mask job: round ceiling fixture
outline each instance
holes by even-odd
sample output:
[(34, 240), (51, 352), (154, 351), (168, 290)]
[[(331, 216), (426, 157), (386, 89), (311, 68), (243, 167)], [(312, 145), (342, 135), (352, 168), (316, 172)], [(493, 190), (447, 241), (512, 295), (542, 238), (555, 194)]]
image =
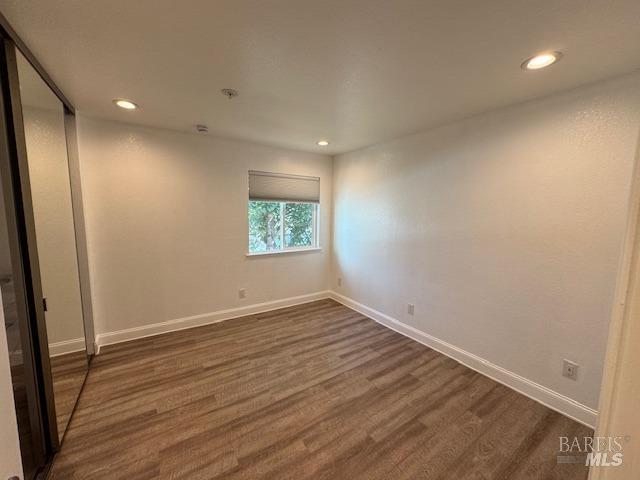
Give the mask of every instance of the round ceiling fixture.
[(129, 100), (125, 99), (115, 99), (114, 98), (113, 103), (120, 108), (128, 110), (134, 110), (138, 108), (137, 104)]
[(549, 52), (543, 52), (531, 57), (526, 60), (521, 64), (521, 68), (528, 70), (536, 70), (544, 68), (549, 66), (555, 63), (561, 59), (563, 53), (556, 51)]
[(229, 99), (231, 100), (239, 95), (237, 91), (237, 90), (229, 88), (225, 88), (221, 90), (221, 93)]
[(328, 146), (329, 144), (330, 143), (326, 140), (319, 140), (317, 143), (318, 146)]
[(208, 131), (209, 131), (207, 126), (202, 124), (199, 124), (195, 126), (197, 132), (202, 133), (208, 133)]

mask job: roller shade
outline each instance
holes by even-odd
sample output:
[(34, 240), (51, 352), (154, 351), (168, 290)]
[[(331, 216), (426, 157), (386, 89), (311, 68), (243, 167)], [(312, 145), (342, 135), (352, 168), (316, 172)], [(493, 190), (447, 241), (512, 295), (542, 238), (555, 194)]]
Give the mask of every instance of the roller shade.
[(316, 177), (283, 174), (255, 171), (249, 171), (249, 196), (250, 200), (274, 201), (285, 201), (319, 203), (320, 191), (320, 179)]

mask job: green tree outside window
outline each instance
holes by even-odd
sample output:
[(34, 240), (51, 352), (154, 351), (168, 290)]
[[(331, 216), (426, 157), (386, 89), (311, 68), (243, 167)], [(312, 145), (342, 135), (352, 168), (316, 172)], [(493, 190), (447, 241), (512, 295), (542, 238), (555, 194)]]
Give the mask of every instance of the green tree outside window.
[(315, 243), (315, 213), (317, 208), (316, 204), (306, 203), (257, 201), (250, 201), (248, 210), (249, 230), (249, 252), (261, 252), (295, 248), (313, 247)]

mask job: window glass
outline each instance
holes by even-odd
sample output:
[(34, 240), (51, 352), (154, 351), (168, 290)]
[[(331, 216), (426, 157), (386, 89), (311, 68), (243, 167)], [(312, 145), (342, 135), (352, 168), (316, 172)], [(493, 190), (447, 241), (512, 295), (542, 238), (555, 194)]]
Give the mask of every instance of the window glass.
[(259, 252), (282, 249), (282, 207), (281, 203), (273, 202), (249, 201), (249, 248), (250, 252)]
[(318, 205), (314, 203), (259, 201), (249, 201), (248, 212), (249, 236), (249, 252), (254, 253), (292, 249), (309, 248), (317, 246), (316, 218)]
[(314, 237), (313, 218), (313, 214), (315, 205), (308, 203), (286, 203), (284, 206), (284, 239), (285, 247), (297, 247), (312, 246)]

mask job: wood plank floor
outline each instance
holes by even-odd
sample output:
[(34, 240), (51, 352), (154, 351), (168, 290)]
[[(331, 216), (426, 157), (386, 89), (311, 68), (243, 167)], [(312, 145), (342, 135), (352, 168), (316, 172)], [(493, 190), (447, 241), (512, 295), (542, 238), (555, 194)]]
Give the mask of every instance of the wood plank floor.
[(94, 359), (85, 388), (51, 473), (52, 479), (296, 479), (386, 479), (563, 479), (586, 479), (587, 471), (583, 465), (557, 465), (558, 436), (592, 436), (592, 431), (563, 416), (329, 299), (316, 302), (113, 346)]
[(87, 354), (85, 350), (56, 356), (50, 358), (51, 365), (52, 379), (55, 401), (55, 405), (59, 438), (63, 437), (87, 373), (88, 365)]

